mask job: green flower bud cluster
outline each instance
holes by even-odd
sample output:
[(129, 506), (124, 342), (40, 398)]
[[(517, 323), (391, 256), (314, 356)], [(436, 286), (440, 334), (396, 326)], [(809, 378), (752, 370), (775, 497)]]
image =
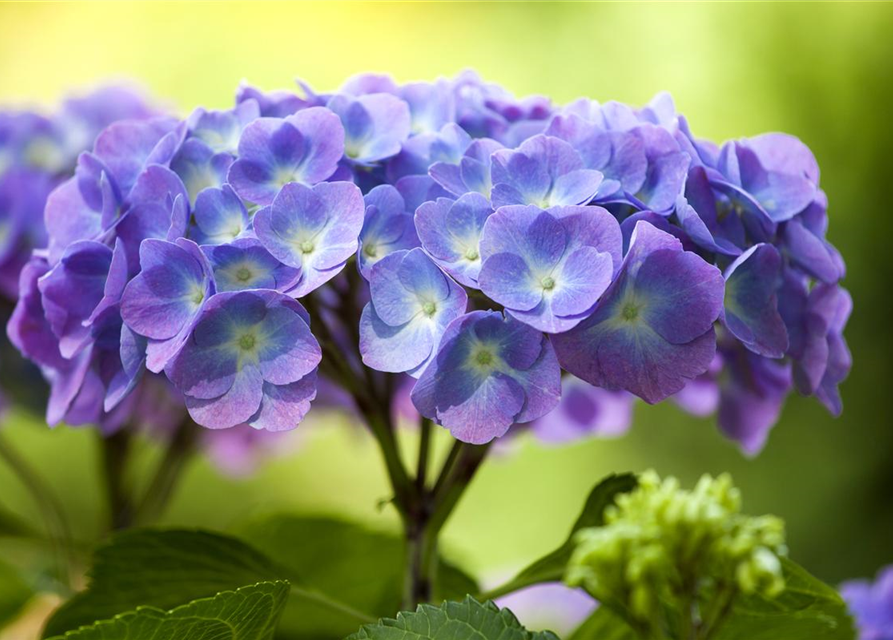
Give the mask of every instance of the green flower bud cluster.
[(784, 590), (784, 583), (779, 556), (786, 553), (783, 521), (773, 516), (751, 517), (741, 513), (741, 496), (726, 473), (716, 478), (704, 475), (692, 491), (682, 489), (675, 478), (661, 479), (654, 471), (641, 474), (637, 489), (618, 497), (615, 505), (605, 510), (605, 526), (580, 530), (575, 539), (576, 547), (567, 569), (566, 580), (569, 584), (583, 587), (596, 598), (619, 613), (645, 637), (666, 637), (666, 630), (681, 626), (671, 637), (706, 638), (728, 613), (737, 594), (752, 594), (772, 598)]

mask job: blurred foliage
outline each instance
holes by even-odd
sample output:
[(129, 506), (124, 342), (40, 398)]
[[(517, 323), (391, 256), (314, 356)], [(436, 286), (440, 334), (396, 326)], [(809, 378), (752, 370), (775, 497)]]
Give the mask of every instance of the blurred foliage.
[[(638, 407), (630, 436), (548, 449), (524, 437), (508, 444), (487, 464), (445, 531), (447, 553), (465, 567), (499, 579), (560, 544), (590, 486), (608, 472), (654, 468), (689, 484), (704, 472), (731, 471), (751, 513), (775, 513), (786, 519), (793, 556), (817, 575), (833, 583), (849, 576), (868, 575), (893, 559), (892, 430), (883, 412), (891, 378), (890, 265), (886, 239), (893, 230), (884, 195), (893, 165), (889, 107), (893, 91), (893, 5), (879, 3), (609, 4), (535, 3), (428, 4), (254, 3), (160, 3), (0, 4), (0, 102), (49, 104), (67, 90), (114, 77), (133, 78), (185, 113), (194, 106), (226, 107), (242, 77), (266, 89), (287, 86), (298, 75), (320, 90), (335, 88), (346, 76), (366, 70), (391, 72), (400, 80), (429, 79), (470, 67), (519, 94), (543, 93), (562, 103), (581, 95), (641, 104), (659, 90), (670, 90), (697, 134), (719, 140), (778, 129), (798, 135), (816, 152), (831, 205), (830, 237), (847, 259), (855, 310), (847, 332), (856, 367), (844, 387), (845, 415), (835, 421), (813, 400), (792, 397), (763, 454), (748, 460), (718, 434), (711, 421), (693, 419), (672, 406)], [(287, 509), (354, 517), (387, 528), (396, 524), (393, 512), (376, 508), (388, 490), (373, 442), (337, 417), (318, 412), (295, 435), (303, 444), (296, 454), (272, 460), (249, 481), (222, 478), (205, 461), (193, 466), (166, 519), (173, 524), (225, 527), (252, 514)], [(46, 430), (40, 418), (17, 409), (6, 422), (9, 435), (62, 494), (79, 539), (96, 536), (103, 509), (94, 434), (84, 430)], [(5, 468), (0, 468), (0, 501), (30, 521), (39, 522), (33, 505)], [(40, 564), (40, 554), (14, 553), (19, 564)]]

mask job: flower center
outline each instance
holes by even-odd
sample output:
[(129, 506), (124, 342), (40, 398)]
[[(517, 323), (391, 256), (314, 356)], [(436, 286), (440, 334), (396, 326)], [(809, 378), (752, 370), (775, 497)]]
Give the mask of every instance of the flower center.
[(493, 356), (491, 352), (487, 350), (481, 350), (476, 354), (475, 358), (476, 364), (483, 366), (488, 366), (492, 364), (493, 360)]
[(639, 313), (639, 307), (632, 303), (627, 303), (622, 310), (622, 315), (625, 320), (629, 321), (633, 321), (638, 317)]
[(246, 267), (242, 267), (237, 270), (236, 275), (236, 279), (242, 282), (248, 282), (252, 277), (252, 273), (250, 269)]
[(305, 240), (300, 245), (300, 249), (304, 254), (308, 254), (313, 252), (315, 247), (314, 243), (310, 240)]
[(199, 305), (203, 302), (204, 298), (204, 292), (203, 288), (196, 287), (192, 295), (191, 300), (195, 305)]
[(372, 243), (368, 243), (364, 245), (363, 250), (366, 255), (371, 258), (375, 258), (377, 256), (378, 250), (376, 245)]
[(425, 302), (422, 306), (422, 310), (425, 315), (429, 317), (433, 316), (436, 311), (436, 305), (432, 302)]
[(256, 343), (256, 339), (254, 335), (250, 333), (246, 333), (239, 338), (238, 343), (240, 348), (246, 351), (253, 349)]
[(542, 286), (544, 290), (552, 290), (555, 285), (555, 280), (550, 276), (545, 276), (541, 281)]
[(469, 247), (465, 252), (465, 258), (470, 261), (474, 261), (479, 259), (479, 252), (477, 248), (473, 247)]

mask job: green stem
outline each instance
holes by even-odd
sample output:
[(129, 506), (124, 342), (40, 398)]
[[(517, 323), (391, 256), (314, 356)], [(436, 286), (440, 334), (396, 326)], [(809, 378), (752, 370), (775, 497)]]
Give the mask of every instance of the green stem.
[(57, 561), (59, 580), (68, 586), (76, 565), (72, 534), (62, 504), (51, 488), (23, 457), (0, 435), (0, 459), (4, 460), (8, 466), (31, 495), (44, 520)]
[(703, 625), (697, 631), (696, 636), (697, 640), (708, 640), (714, 636), (731, 611), (738, 593), (737, 587), (733, 585), (721, 585), (717, 590), (717, 594), (711, 609), (705, 618)]
[(126, 529), (132, 524), (134, 506), (131, 497), (131, 493), (127, 484), (126, 471), (130, 450), (132, 432), (125, 428), (108, 436), (98, 433), (100, 441), (102, 460), (109, 513), (109, 528), (114, 531)]
[(419, 453), (417, 466), (416, 487), (420, 492), (424, 492), (427, 484), (427, 472), (430, 455), (430, 447), (432, 427), (432, 422), (430, 419), (423, 417), (420, 422), (420, 436)]
[(428, 602), (432, 598), (439, 560), (437, 550), (440, 533), (461, 499), (486, 456), (489, 445), (477, 446), (459, 442), (453, 449), (456, 455), (450, 455), (437, 484), (438, 488), (429, 493), (423, 493), (419, 508), (413, 513), (407, 528), (407, 540), (408, 556), (405, 595), (405, 604), (412, 607), (421, 602)]
[(136, 508), (133, 520), (136, 524), (143, 525), (156, 522), (163, 514), (185, 470), (195, 451), (198, 428), (188, 417), (176, 429), (164, 452), (163, 456), (150, 483)]

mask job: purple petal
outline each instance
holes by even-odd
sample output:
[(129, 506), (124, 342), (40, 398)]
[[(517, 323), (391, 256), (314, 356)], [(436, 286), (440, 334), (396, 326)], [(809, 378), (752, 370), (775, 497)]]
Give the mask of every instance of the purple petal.
[(731, 333), (753, 352), (769, 358), (781, 358), (788, 349), (788, 338), (786, 328), (779, 312), (776, 291), (781, 278), (781, 256), (772, 245), (757, 244), (734, 261), (725, 272), (726, 283), (724, 321)]

